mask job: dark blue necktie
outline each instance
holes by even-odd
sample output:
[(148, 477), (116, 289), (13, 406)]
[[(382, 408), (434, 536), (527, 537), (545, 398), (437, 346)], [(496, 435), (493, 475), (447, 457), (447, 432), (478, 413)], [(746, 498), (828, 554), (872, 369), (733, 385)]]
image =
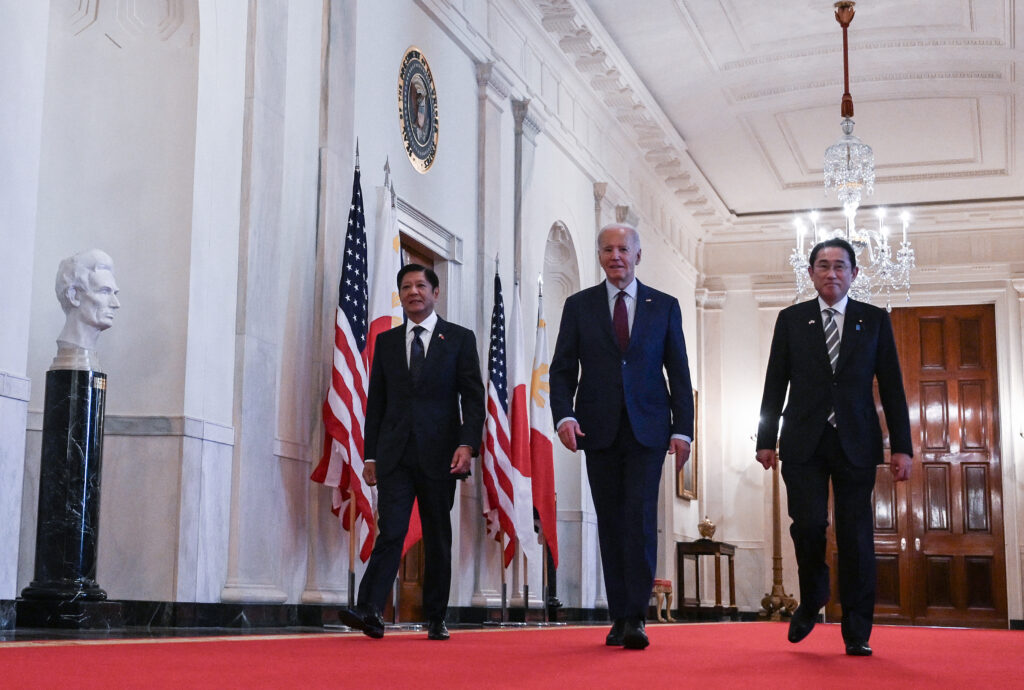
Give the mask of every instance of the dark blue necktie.
[(414, 383), (417, 382), (425, 360), (425, 353), (423, 341), (421, 339), (421, 333), (427, 330), (423, 327), (418, 325), (413, 327), (414, 337), (411, 344), (409, 368), (411, 377)]

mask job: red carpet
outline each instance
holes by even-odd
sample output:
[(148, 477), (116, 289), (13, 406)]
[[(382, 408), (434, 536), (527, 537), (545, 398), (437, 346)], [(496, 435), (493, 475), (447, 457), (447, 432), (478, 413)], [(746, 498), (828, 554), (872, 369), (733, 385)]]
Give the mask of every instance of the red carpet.
[(786, 642), (786, 624), (760, 623), (652, 625), (647, 628), (653, 645), (642, 652), (603, 647), (604, 627), (462, 631), (455, 630), (449, 642), (429, 642), (423, 633), (394, 633), (378, 641), (354, 634), (87, 642), (0, 642), (0, 685), (4, 688), (360, 688), (625, 688), (732, 687), (777, 688), (861, 688), (1024, 687), (1024, 632), (876, 626), (871, 642), (876, 654), (870, 658), (845, 657), (838, 625), (819, 625), (808, 639), (796, 646)]

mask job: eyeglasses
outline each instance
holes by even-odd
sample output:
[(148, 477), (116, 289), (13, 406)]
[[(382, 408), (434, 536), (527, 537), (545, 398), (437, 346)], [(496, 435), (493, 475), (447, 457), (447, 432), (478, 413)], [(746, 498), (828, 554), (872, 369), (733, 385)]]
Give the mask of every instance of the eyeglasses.
[(814, 264), (813, 269), (816, 273), (822, 274), (826, 274), (830, 272), (834, 272), (837, 274), (843, 274), (849, 272), (851, 269), (849, 264), (845, 262), (839, 262), (831, 263), (823, 261), (819, 261)]

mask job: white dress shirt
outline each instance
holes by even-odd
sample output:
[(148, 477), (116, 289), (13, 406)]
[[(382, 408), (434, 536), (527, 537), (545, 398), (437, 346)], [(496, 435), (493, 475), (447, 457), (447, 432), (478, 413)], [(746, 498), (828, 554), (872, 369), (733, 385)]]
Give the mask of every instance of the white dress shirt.
[[(637, 280), (634, 278), (632, 282), (624, 289), (626, 296), (625, 300), (627, 309), (629, 333), (633, 326), (636, 308)], [(606, 288), (608, 293), (609, 307), (610, 314), (614, 324), (614, 310), (620, 289), (606, 280)]]
[(406, 351), (407, 365), (410, 361), (411, 357), (411, 347), (415, 336), (414, 329), (415, 326), (421, 326), (424, 330), (420, 335), (423, 346), (425, 358), (428, 351), (432, 333), (436, 326), (438, 318), (436, 311), (432, 311), (421, 323), (416, 324), (410, 320), (406, 326)]
[(823, 331), (825, 326), (825, 315), (824, 311), (829, 308), (833, 309), (837, 312), (832, 317), (838, 329), (838, 334), (841, 344), (845, 318), (845, 313), (848, 302), (848, 295), (845, 295), (842, 299), (830, 307), (820, 296), (818, 297), (819, 309), (822, 315), (822, 325)]

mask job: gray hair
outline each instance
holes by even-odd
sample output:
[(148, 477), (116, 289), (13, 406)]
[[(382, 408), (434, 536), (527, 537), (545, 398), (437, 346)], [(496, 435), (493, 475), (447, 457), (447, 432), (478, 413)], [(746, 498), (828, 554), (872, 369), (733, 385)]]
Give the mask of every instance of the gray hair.
[(624, 222), (612, 222), (602, 227), (597, 234), (596, 239), (597, 250), (600, 251), (600, 244), (602, 235), (608, 230), (617, 229), (625, 230), (629, 233), (631, 241), (636, 249), (641, 249), (641, 242), (638, 230), (631, 224)]
[(67, 292), (72, 287), (78, 290), (89, 290), (87, 281), (89, 274), (99, 270), (113, 271), (113, 262), (110, 256), (98, 249), (93, 249), (80, 252), (61, 261), (58, 268), (55, 284), (56, 296), (64, 312), (68, 313), (74, 306), (70, 301)]

